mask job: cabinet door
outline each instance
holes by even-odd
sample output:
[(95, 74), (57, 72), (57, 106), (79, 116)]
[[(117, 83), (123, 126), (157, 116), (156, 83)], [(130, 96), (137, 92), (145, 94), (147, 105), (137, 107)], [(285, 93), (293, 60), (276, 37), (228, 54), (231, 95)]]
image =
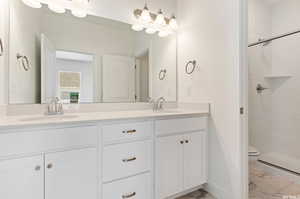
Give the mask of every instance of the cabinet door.
[(19, 159), (0, 161), (0, 199), (44, 199), (44, 175), (43, 166), (44, 162), (43, 160), (43, 156), (34, 156), (36, 157), (31, 157)]
[(167, 137), (162, 137), (157, 139), (156, 154), (156, 191), (158, 199), (162, 199), (180, 192), (182, 191), (183, 186), (182, 181), (183, 183), (183, 145), (181, 142), (184, 138), (181, 136), (171, 136)]
[(184, 189), (186, 190), (204, 184), (206, 181), (206, 133), (204, 132), (198, 132), (194, 133), (188, 134), (184, 136), (185, 141), (184, 148)]
[(81, 199), (85, 198), (90, 199), (97, 199), (97, 154), (95, 148), (89, 148), (91, 149), (86, 149), (63, 152), (50, 154), (45, 155), (45, 199)]

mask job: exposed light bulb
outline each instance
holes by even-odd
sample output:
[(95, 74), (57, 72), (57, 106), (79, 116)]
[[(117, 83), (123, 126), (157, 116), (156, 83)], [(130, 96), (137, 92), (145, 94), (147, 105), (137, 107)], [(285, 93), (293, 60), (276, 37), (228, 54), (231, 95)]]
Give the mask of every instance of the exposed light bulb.
[(147, 34), (153, 34), (157, 32), (157, 30), (153, 28), (147, 28), (146, 31)]
[(141, 14), (141, 19), (144, 23), (148, 23), (152, 21), (152, 20), (149, 10), (147, 6), (147, 4), (146, 4)]
[(73, 10), (71, 11), (74, 16), (76, 17), (83, 18), (87, 16), (87, 12), (84, 10), (74, 9), (76, 10)]
[(49, 5), (48, 3), (48, 8), (52, 11), (57, 13), (61, 13), (59, 14), (64, 13), (65, 13), (66, 9), (65, 11), (65, 8), (60, 6), (56, 4), (50, 3)]
[(176, 30), (178, 29), (178, 24), (175, 16), (172, 16), (172, 17), (169, 22), (169, 25), (171, 29)]
[(23, 3), (28, 6), (34, 8), (41, 8), (42, 6), (42, 4), (37, 0), (22, 0)]
[(165, 26), (166, 24), (165, 16), (163, 14), (162, 10), (159, 11), (154, 23), (155, 23), (155, 25), (161, 26)]
[(133, 24), (132, 27), (133, 30), (136, 31), (142, 31), (144, 28), (144, 26), (140, 24)]

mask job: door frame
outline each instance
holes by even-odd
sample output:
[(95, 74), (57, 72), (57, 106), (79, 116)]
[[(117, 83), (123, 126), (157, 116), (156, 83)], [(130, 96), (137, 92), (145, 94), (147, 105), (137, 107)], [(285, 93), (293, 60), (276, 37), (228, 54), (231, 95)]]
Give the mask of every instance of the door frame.
[(239, 26), (239, 33), (240, 37), (239, 46), (239, 104), (242, 109), (243, 107), (243, 113), (240, 113), (239, 129), (240, 131), (240, 143), (239, 150), (240, 148), (241, 171), (241, 185), (240, 190), (241, 198), (248, 199), (249, 194), (248, 183), (249, 178), (248, 174), (249, 169), (248, 164), (248, 132), (248, 61), (247, 57), (248, 45), (248, 0), (240, 0), (239, 13), (240, 17)]

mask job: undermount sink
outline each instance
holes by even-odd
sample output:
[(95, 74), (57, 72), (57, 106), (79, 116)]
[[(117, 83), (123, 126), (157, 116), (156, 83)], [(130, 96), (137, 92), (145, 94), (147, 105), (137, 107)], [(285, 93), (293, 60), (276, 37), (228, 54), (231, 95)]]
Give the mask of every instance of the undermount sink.
[(46, 116), (41, 116), (35, 117), (23, 118), (19, 120), (21, 121), (25, 121), (23, 122), (30, 121), (37, 121), (52, 120), (57, 120), (70, 119), (74, 119), (78, 117), (77, 115), (56, 115), (50, 116), (44, 115)]

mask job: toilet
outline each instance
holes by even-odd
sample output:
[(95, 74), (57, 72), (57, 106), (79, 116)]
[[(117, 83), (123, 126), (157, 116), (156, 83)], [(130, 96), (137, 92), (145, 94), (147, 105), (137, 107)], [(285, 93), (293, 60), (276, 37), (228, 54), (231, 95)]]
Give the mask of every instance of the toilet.
[(248, 153), (249, 161), (257, 161), (260, 154), (260, 153), (255, 147), (251, 146), (249, 146), (248, 149)]

